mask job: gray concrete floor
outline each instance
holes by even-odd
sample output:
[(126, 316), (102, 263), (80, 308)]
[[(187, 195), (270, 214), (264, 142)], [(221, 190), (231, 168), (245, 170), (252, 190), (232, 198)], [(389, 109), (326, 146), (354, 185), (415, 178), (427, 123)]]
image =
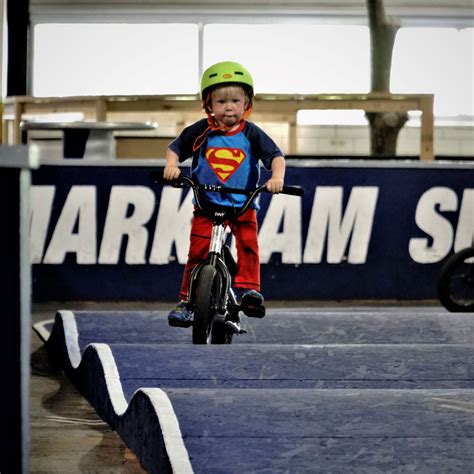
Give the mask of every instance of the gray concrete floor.
[[(99, 419), (95, 412), (61, 373), (57, 372), (48, 361), (43, 349), (39, 347), (33, 351), (31, 389), (30, 472), (37, 473), (109, 472), (120, 473), (138, 473), (143, 472), (136, 458), (111, 429)], [(40, 346), (35, 340), (32, 347)]]
[[(49, 358), (42, 341), (33, 330), (31, 345), (31, 416), (30, 443), (30, 473), (145, 473), (134, 454), (124, 444), (116, 433), (98, 417), (94, 410)], [(150, 303), (136, 302), (110, 303), (82, 302), (65, 303), (61, 302), (33, 303), (32, 323), (54, 318), (56, 311), (60, 309), (133, 310), (166, 310), (172, 306), (173, 302)], [(267, 303), (269, 307), (296, 306), (312, 307), (323, 306), (354, 305), (354, 302), (316, 302), (312, 301), (288, 302), (275, 301)], [(357, 302), (363, 306), (393, 304), (395, 302)], [(413, 302), (396, 302), (397, 305), (413, 305)], [(439, 303), (422, 301), (423, 305)]]
[[(56, 368), (48, 356), (42, 340), (33, 330), (31, 349), (31, 388), (30, 473), (145, 473), (134, 454), (124, 444), (119, 437), (106, 423), (101, 420), (90, 405), (78, 392), (61, 371)], [(76, 304), (47, 303), (33, 306), (33, 323), (53, 318), (57, 309), (93, 307), (99, 309), (119, 306), (117, 305)]]

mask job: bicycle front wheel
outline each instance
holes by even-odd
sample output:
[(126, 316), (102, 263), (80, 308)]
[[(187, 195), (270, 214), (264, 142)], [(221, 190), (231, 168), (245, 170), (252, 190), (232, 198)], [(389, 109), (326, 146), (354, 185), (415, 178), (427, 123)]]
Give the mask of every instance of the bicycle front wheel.
[(470, 247), (462, 250), (454, 254), (449, 258), (441, 269), (440, 276), (438, 283), (438, 294), (440, 301), (445, 308), (452, 312), (474, 312), (474, 247)]
[(211, 342), (211, 338), (214, 321), (214, 316), (216, 312), (221, 290), (220, 277), (215, 267), (211, 265), (207, 265), (199, 272), (196, 288), (194, 310), (193, 335), (193, 344), (207, 344)]

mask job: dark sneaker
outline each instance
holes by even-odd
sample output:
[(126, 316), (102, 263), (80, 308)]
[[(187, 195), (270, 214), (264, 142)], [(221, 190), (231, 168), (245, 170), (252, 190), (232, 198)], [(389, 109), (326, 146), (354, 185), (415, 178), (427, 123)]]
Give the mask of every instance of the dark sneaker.
[(263, 304), (264, 300), (263, 295), (255, 290), (249, 290), (243, 294), (240, 305), (243, 312), (249, 317), (262, 318), (264, 317), (266, 312), (265, 307)]
[(192, 326), (193, 322), (193, 313), (188, 308), (185, 302), (181, 301), (169, 312), (168, 317), (168, 322), (170, 326), (177, 327), (182, 327), (186, 328)]

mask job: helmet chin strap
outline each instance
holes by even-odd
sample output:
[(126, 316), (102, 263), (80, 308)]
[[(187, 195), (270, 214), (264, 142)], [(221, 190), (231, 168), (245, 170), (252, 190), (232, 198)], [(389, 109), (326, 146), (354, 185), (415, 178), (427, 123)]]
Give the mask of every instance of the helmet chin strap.
[[(209, 98), (203, 101), (203, 107), (207, 115), (208, 126), (201, 135), (198, 136), (194, 142), (193, 147), (193, 152), (200, 148), (206, 139), (209, 132), (212, 131), (228, 131), (235, 127), (235, 125), (229, 127), (229, 126), (219, 124), (219, 123), (215, 117), (215, 115), (210, 108), (208, 102)], [(254, 101), (250, 100), (244, 113), (239, 121), (239, 126), (250, 115), (253, 109), (253, 102)]]

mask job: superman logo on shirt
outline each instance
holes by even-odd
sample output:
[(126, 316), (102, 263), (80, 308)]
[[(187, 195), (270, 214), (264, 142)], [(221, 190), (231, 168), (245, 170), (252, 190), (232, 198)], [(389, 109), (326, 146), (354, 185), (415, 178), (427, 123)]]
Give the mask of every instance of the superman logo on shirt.
[(206, 158), (211, 168), (219, 179), (221, 181), (225, 183), (235, 172), (239, 167), (246, 157), (245, 153), (242, 149), (236, 148), (223, 148), (211, 147), (206, 150)]

